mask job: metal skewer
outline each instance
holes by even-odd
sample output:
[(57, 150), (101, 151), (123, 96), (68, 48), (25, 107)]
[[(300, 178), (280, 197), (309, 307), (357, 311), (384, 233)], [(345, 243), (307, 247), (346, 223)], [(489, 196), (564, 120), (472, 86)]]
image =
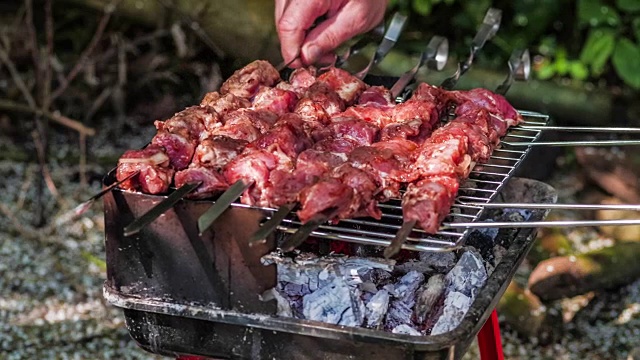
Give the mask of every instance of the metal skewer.
[(86, 212), (95, 201), (100, 198), (113, 189), (126, 181), (138, 175), (139, 175), (140, 171), (138, 170), (122, 179), (106, 187), (102, 190), (85, 201), (76, 206), (73, 210), (74, 216), (79, 216)]
[(288, 252), (293, 250), (297, 247), (301, 245), (309, 236), (312, 232), (316, 230), (319, 226), (327, 221), (330, 217), (323, 215), (318, 215), (316, 218), (312, 219), (306, 223), (301, 226), (297, 231), (283, 242), (281, 249), (284, 252)]
[(547, 203), (543, 204), (531, 203), (490, 203), (468, 202), (459, 202), (455, 205), (483, 208), (498, 208), (521, 209), (557, 209), (580, 210), (621, 210), (640, 211), (640, 204), (563, 204), (553, 203), (549, 204)]
[(345, 64), (350, 57), (358, 53), (367, 45), (373, 41), (376, 41), (380, 38), (384, 36), (385, 30), (385, 24), (383, 20), (378, 26), (368, 33), (366, 34), (354, 44), (347, 49), (341, 56), (336, 56), (335, 62), (331, 65), (335, 67), (340, 67)]
[[(430, 69), (441, 70), (446, 63), (448, 56), (448, 41), (445, 37), (434, 36), (429, 43), (426, 50), (422, 54), (419, 63), (412, 69), (398, 79), (391, 89), (392, 97), (397, 97), (400, 93), (413, 79), (419, 68), (426, 63)], [(267, 238), (287, 216), (295, 207), (296, 204), (287, 204), (280, 207), (274, 215), (262, 225), (260, 229), (250, 238), (249, 243), (251, 245), (257, 244)], [(311, 226), (305, 227), (305, 232), (300, 232), (298, 236), (302, 239), (300, 243), (322, 223), (318, 223), (315, 227)], [(293, 241), (298, 242), (297, 238)]]
[(385, 258), (389, 258), (397, 254), (401, 249), (403, 245), (412, 231), (416, 224), (416, 220), (409, 220), (411, 221), (404, 222), (402, 226), (395, 236), (391, 241), (390, 245), (384, 250), (384, 254)]
[[(390, 90), (393, 99), (397, 98), (414, 79), (419, 69), (426, 63), (428, 68), (430, 69), (439, 71), (443, 69), (447, 61), (449, 48), (447, 39), (440, 36), (434, 36), (428, 44), (426, 49), (421, 55), (418, 63), (410, 70), (404, 73), (395, 83)], [(401, 101), (405, 99), (397, 99)]]
[(530, 55), (528, 49), (515, 49), (512, 53), (508, 61), (509, 71), (508, 76), (501, 85), (499, 85), (495, 92), (504, 96), (515, 80), (516, 81), (521, 81), (528, 80), (531, 66)]
[(640, 225), (640, 219), (620, 219), (618, 220), (576, 220), (554, 221), (506, 222), (469, 222), (443, 223), (441, 229), (468, 228), (525, 228), (548, 227), (577, 227), (585, 226), (589, 227), (594, 226), (623, 226)]
[(249, 246), (251, 246), (264, 242), (268, 236), (276, 230), (278, 225), (284, 220), (291, 211), (295, 208), (296, 204), (287, 204), (279, 207), (279, 208), (271, 217), (268, 221), (263, 224), (260, 228), (249, 240)]
[(452, 76), (444, 80), (441, 87), (447, 90), (453, 89), (459, 79), (470, 67), (478, 51), (483, 47), (486, 42), (495, 36), (500, 26), (502, 11), (494, 8), (490, 8), (487, 12), (483, 20), (483, 23), (473, 40), (471, 45), (469, 57), (464, 61), (460, 62), (456, 71)]
[(640, 127), (633, 128), (629, 127), (587, 127), (545, 126), (523, 125), (519, 125), (513, 128), (515, 130), (540, 130), (544, 131), (548, 130), (553, 131), (581, 132), (590, 132), (623, 133), (640, 133)]
[(368, 65), (364, 69), (353, 75), (357, 78), (361, 80), (367, 75), (372, 66), (380, 62), (395, 45), (406, 23), (407, 18), (408, 17), (399, 13), (395, 13), (381, 43), (378, 46)]
[(131, 236), (136, 234), (143, 228), (152, 222), (164, 213), (171, 208), (185, 196), (194, 190), (202, 184), (202, 182), (197, 182), (195, 183), (189, 183), (182, 186), (168, 196), (140, 217), (136, 219), (126, 227), (124, 229), (124, 236)]
[(208, 210), (200, 216), (197, 223), (198, 227), (199, 235), (202, 235), (224, 211), (248, 188), (253, 184), (253, 181), (245, 183), (244, 181), (238, 180), (224, 192)]
[(627, 146), (640, 145), (640, 140), (592, 140), (588, 141), (560, 141), (538, 142), (532, 142), (522, 143), (506, 141), (501, 141), (501, 143), (507, 146), (518, 147), (543, 146)]

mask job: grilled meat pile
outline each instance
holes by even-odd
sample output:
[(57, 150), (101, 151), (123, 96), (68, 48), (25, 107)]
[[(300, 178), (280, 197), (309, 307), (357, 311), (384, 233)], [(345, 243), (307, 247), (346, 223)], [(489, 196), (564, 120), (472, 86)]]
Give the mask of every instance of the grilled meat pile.
[[(345, 71), (334, 67), (320, 74), (312, 67), (294, 70), (288, 81), (283, 81), (275, 68), (266, 61), (256, 61), (234, 73), (222, 86), (220, 91), (207, 94), (200, 105), (187, 108), (165, 121), (156, 121), (157, 134), (145, 149), (127, 151), (118, 161), (117, 178), (122, 179), (135, 172), (140, 173), (121, 185), (124, 189), (154, 194), (166, 193), (173, 181), (176, 187), (195, 182), (203, 182), (189, 197), (198, 199), (213, 198), (238, 180), (251, 184), (240, 199), (244, 204), (271, 207), (299, 202), (298, 216), (304, 223), (313, 219), (335, 220), (364, 216), (380, 218), (379, 202), (401, 197), (405, 221), (415, 220), (426, 232), (435, 233), (451, 206), (461, 180), (467, 176), (474, 163), (486, 161), (509, 127), (521, 122), (521, 117), (503, 97), (484, 89), (465, 91), (448, 91), (422, 82), (406, 102), (395, 104), (388, 89), (378, 86), (369, 86)], [(454, 119), (442, 125), (440, 121), (452, 107), (456, 107)], [(402, 197), (400, 190), (403, 186), (407, 189)]]

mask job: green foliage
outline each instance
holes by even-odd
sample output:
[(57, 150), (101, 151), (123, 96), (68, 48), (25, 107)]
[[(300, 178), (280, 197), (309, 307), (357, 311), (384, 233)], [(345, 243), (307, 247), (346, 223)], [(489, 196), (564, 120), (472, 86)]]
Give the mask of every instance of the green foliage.
[(410, 14), (410, 29), (423, 34), (424, 38), (415, 40), (424, 42), (434, 34), (448, 36), (452, 56), (467, 56), (469, 44), (481, 23), (486, 10), (491, 6), (503, 10), (501, 29), (496, 36), (480, 53), (477, 60), (483, 66), (503, 69), (512, 49), (528, 47), (534, 60), (534, 76), (548, 80), (569, 79), (576, 83), (590, 82), (600, 85), (622, 86), (638, 90), (640, 86), (640, 0), (540, 0), (494, 1), (486, 0), (472, 1), (450, 0), (392, 0), (390, 6), (392, 10), (401, 10)]
[(613, 66), (620, 77), (629, 85), (637, 89), (640, 89), (640, 48), (637, 44), (626, 38), (622, 38), (616, 45), (612, 58)]

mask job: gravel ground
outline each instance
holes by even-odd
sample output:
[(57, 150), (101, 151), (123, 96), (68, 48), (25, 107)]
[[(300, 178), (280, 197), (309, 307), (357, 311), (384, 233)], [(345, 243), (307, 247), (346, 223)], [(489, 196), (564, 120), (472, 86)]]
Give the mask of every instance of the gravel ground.
[[(79, 202), (100, 189), (98, 177), (86, 188), (78, 186), (78, 167), (63, 160), (78, 148), (73, 141), (61, 137), (54, 141), (57, 145), (50, 165), (51, 175), (59, 193), (57, 198), (48, 193), (43, 205), (46, 213), (50, 215), (48, 225), (37, 230), (33, 226), (35, 189), (34, 182), (39, 173), (36, 165), (0, 158), (0, 251), (0, 359), (136, 359), (159, 358), (139, 349), (128, 336), (120, 311), (106, 304), (102, 297), (102, 285), (105, 277), (102, 208), (99, 201), (81, 217), (74, 220), (68, 213)], [(626, 359), (631, 349), (640, 345), (640, 279), (631, 284), (615, 291), (578, 297), (551, 304), (552, 310), (567, 317), (557, 328), (557, 332), (544, 345), (539, 339), (523, 339), (505, 326), (501, 327), (506, 359)], [(120, 154), (125, 148), (142, 146), (142, 140), (152, 138), (149, 133), (132, 131), (114, 141), (104, 138), (92, 139), (90, 152), (93, 156)], [(0, 145), (29, 153), (25, 146), (0, 135)], [(88, 171), (98, 176), (109, 169), (91, 164)], [(465, 358), (470, 359), (478, 358), (475, 344)], [(521, 272), (530, 271), (524, 267)]]

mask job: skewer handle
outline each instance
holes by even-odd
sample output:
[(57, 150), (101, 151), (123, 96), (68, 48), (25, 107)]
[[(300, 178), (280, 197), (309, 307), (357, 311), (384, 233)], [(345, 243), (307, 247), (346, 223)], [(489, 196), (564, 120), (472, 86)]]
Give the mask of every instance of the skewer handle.
[(406, 23), (407, 18), (408, 17), (399, 13), (395, 13), (385, 34), (383, 39), (378, 46), (373, 56), (368, 64), (365, 68), (354, 75), (357, 78), (361, 80), (367, 75), (372, 66), (380, 62), (395, 45)]
[(185, 196), (194, 190), (202, 184), (202, 182), (198, 182), (196, 183), (192, 183), (186, 184), (176, 190), (144, 214), (135, 220), (126, 227), (124, 229), (124, 236), (131, 236), (136, 234), (143, 228), (152, 222), (175, 205), (179, 201)]
[(268, 221), (263, 224), (260, 228), (249, 240), (249, 247), (264, 242), (268, 236), (276, 230), (278, 226), (294, 208), (296, 204), (288, 204), (280, 207), (272, 216)]
[(389, 258), (397, 254), (401, 249), (416, 224), (416, 220), (409, 220), (411, 221), (404, 222), (402, 226), (396, 234), (396, 235), (391, 241), (390, 245), (384, 250), (384, 254), (385, 258)]
[(328, 220), (328, 218), (324, 216), (320, 216), (317, 218), (311, 220), (304, 224), (292, 235), (283, 242), (281, 249), (284, 252), (289, 252), (293, 250), (299, 246), (308, 238), (311, 233), (317, 229), (320, 225)]
[(251, 182), (245, 184), (242, 180), (238, 180), (222, 194), (214, 204), (204, 213), (198, 218), (198, 231), (201, 236), (224, 211), (253, 183)]

